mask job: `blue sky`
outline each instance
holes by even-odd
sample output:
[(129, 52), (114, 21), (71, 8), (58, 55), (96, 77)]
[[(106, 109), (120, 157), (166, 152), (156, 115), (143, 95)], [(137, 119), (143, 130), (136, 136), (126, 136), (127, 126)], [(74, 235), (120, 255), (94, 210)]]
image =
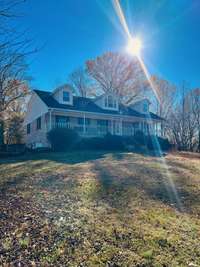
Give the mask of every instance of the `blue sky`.
[[(34, 42), (36, 46), (42, 46), (41, 50), (31, 58), (30, 65), (30, 73), (34, 79), (32, 82), (33, 87), (46, 90), (51, 90), (56, 86), (67, 81), (67, 75), (76, 68), (84, 64), (86, 60), (91, 59), (107, 51), (124, 51), (127, 42), (127, 38), (114, 11), (112, 4), (110, 0), (28, 0), (22, 7), (24, 16), (16, 21), (16, 27), (26, 29), (30, 32), (30, 36), (34, 38)], [(120, 2), (124, 11), (130, 30), (139, 36), (143, 41), (144, 46), (142, 56), (151, 74), (157, 74), (179, 85), (184, 80), (188, 81), (192, 87), (200, 87), (200, 0), (121, 0)]]

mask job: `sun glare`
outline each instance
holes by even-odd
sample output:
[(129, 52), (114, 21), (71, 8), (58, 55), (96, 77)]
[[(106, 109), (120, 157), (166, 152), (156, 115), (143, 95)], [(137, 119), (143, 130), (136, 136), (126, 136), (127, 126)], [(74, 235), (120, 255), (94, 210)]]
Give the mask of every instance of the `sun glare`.
[(128, 53), (134, 56), (140, 56), (141, 51), (142, 47), (142, 43), (140, 39), (138, 38), (131, 38), (129, 41), (129, 42), (126, 49)]

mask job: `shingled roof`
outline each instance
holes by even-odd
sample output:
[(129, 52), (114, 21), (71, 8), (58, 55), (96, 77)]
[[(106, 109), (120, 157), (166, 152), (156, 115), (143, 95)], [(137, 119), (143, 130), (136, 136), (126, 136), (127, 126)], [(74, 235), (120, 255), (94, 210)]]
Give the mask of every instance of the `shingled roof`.
[(73, 96), (73, 105), (60, 104), (53, 96), (51, 92), (38, 90), (34, 90), (34, 91), (46, 105), (50, 108), (60, 109), (81, 111), (99, 113), (108, 114), (130, 116), (145, 118), (161, 120), (163, 120), (162, 118), (151, 112), (147, 114), (143, 114), (129, 107), (120, 104), (119, 109), (119, 111), (116, 111), (103, 109), (94, 103), (94, 101), (90, 98), (75, 96)]

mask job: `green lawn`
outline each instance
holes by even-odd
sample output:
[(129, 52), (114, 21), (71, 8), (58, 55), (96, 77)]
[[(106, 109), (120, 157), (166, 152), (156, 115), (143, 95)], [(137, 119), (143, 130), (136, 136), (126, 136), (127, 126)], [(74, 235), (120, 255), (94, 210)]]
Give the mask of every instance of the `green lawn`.
[(102, 266), (110, 267), (127, 266), (148, 267), (152, 266), (161, 267), (200, 266), (200, 157), (196, 154), (170, 154), (164, 158), (153, 157), (130, 153), (80, 152), (82, 153), (45, 154), (30, 156), (15, 160), (0, 160), (0, 266), (76, 266), (89, 267)]

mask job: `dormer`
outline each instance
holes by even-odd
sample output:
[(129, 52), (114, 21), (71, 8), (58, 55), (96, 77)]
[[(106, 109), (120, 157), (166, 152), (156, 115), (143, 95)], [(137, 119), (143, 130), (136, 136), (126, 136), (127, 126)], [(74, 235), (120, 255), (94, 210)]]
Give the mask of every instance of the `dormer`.
[(73, 105), (73, 96), (71, 87), (68, 85), (63, 85), (58, 87), (54, 90), (53, 95), (53, 96), (60, 104)]
[(104, 109), (109, 110), (117, 111), (119, 108), (119, 101), (117, 96), (113, 94), (109, 93), (108, 94), (104, 94), (96, 98), (95, 103), (99, 106)]
[(149, 109), (150, 103), (149, 99), (145, 98), (146, 99), (142, 99), (135, 102), (131, 104), (131, 107), (135, 110), (141, 113), (149, 113)]

